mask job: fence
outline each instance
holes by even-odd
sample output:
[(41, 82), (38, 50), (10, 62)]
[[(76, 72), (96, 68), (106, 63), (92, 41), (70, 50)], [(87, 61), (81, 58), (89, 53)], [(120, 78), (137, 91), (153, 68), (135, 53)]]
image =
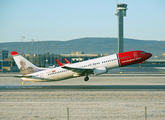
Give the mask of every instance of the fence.
[(122, 119), (132, 120), (133, 119), (140, 120), (144, 119), (147, 120), (147, 118), (150, 120), (161, 120), (165, 119), (165, 115), (164, 114), (165, 110), (161, 107), (157, 109), (153, 109), (149, 107), (145, 106), (139, 106), (132, 108), (124, 107), (126, 108), (120, 108), (118, 105), (117, 107), (113, 106), (109, 107), (110, 106), (105, 107), (97, 106), (98, 107), (84, 106), (82, 108), (74, 107), (59, 107), (53, 106), (53, 103), (48, 105), (47, 103), (36, 103), (22, 102), (22, 104), (16, 102), (16, 103), (7, 102), (5, 103), (0, 103), (1, 108), (0, 111), (1, 114), (0, 119), (11, 119), (9, 118), (18, 119), (47, 119), (66, 120), (104, 120), (117, 119), (115, 120)]

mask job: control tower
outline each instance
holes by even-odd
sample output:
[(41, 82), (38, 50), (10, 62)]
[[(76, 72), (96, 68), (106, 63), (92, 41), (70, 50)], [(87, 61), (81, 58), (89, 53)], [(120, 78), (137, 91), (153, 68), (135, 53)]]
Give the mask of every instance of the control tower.
[(118, 16), (118, 53), (124, 52), (123, 51), (123, 17), (126, 16), (127, 4), (121, 3), (123, 4), (117, 4), (117, 11), (115, 13), (116, 16)]

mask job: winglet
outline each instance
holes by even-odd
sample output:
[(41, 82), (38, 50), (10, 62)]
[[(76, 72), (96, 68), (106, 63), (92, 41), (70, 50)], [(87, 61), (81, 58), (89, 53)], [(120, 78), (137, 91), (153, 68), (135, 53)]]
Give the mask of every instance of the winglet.
[(65, 57), (64, 60), (65, 60), (67, 64), (71, 64), (70, 63)]
[(19, 54), (15, 51), (12, 51), (11, 54), (12, 56), (17, 55)]
[(63, 66), (63, 65), (57, 58), (56, 60), (59, 65), (59, 66)]

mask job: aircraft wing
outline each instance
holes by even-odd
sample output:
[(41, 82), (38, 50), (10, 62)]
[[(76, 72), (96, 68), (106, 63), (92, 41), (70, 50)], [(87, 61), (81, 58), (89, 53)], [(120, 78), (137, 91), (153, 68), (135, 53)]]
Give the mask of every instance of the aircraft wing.
[(19, 76), (15, 76), (13, 77), (24, 78), (22, 77), (27, 78), (31, 78), (33, 76), (29, 75), (17, 75)]
[(74, 72), (85, 74), (93, 74), (93, 68), (78, 68), (66, 66), (61, 67), (68, 70), (72, 70)]
[(13, 77), (22, 78), (28, 78), (39, 79), (43, 79), (43, 78), (30, 75), (17, 75), (19, 76), (15, 76)]

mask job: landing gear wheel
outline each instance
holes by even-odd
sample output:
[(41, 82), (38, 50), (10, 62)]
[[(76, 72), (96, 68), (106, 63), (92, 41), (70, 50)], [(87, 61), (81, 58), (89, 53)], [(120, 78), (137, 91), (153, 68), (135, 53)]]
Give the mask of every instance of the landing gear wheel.
[(86, 78), (85, 76), (84, 81), (88, 81), (89, 79), (88, 75), (86, 75)]

